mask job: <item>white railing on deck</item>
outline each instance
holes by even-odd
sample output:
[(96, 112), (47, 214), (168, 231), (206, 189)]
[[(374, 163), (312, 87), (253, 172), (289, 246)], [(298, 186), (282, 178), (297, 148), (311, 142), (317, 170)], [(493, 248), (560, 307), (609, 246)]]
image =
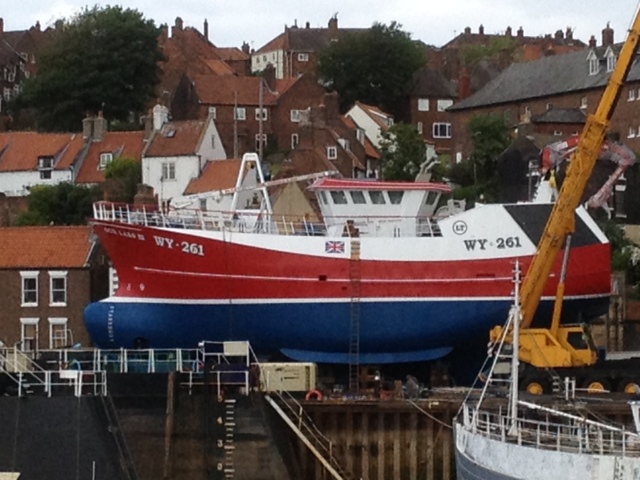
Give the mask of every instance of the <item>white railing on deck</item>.
[(516, 425), (512, 425), (511, 418), (507, 413), (475, 409), (465, 405), (463, 409), (463, 425), (466, 430), (480, 434), (491, 439), (539, 449), (552, 450), (569, 453), (589, 453), (603, 455), (612, 455), (636, 457), (640, 456), (640, 437), (636, 433), (620, 428), (600, 426), (584, 421), (564, 419), (556, 419), (547, 413), (542, 419), (518, 418)]
[(359, 232), (359, 236), (403, 237), (442, 236), (436, 217), (412, 217), (363, 215), (355, 217), (351, 216), (325, 218), (325, 222), (311, 222), (300, 216), (271, 215), (265, 212), (244, 210), (240, 212), (220, 211), (209, 211), (197, 209), (180, 209), (170, 208), (165, 211), (151, 205), (131, 205), (106, 202), (98, 202), (93, 205), (95, 219), (128, 224), (167, 228), (199, 229), (203, 230), (288, 235), (325, 236), (328, 229), (339, 235), (349, 236), (351, 232), (346, 226), (348, 221), (353, 221)]

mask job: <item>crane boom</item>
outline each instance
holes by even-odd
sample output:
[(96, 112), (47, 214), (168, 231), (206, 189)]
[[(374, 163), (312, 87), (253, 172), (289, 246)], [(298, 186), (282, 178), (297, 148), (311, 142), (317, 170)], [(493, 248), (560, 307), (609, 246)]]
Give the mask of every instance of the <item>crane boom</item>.
[(568, 167), (566, 176), (537, 248), (536, 253), (524, 279), (520, 293), (520, 299), (523, 313), (522, 328), (530, 327), (541, 298), (547, 280), (556, 261), (557, 255), (562, 248), (568, 234), (572, 233), (575, 227), (575, 211), (579, 204), (603, 144), (607, 128), (638, 47), (640, 36), (640, 12), (636, 12), (634, 21), (621, 50), (615, 67), (595, 113), (589, 115), (576, 150)]

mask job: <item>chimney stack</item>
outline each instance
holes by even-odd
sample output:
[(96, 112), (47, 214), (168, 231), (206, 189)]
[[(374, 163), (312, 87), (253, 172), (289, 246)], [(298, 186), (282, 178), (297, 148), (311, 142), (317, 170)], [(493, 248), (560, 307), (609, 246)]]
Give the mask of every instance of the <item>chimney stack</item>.
[(517, 37), (519, 38), (523, 38), (524, 36), (524, 31), (522, 25), (517, 31)]
[(589, 47), (591, 48), (595, 48), (596, 46), (596, 39), (594, 35), (592, 35), (589, 40)]
[(174, 25), (174, 27), (172, 27), (172, 37), (173, 37), (177, 34), (183, 30), (183, 21), (180, 17), (176, 17)]
[(612, 46), (614, 43), (614, 31), (610, 26), (609, 22), (608, 21), (606, 26), (602, 31), (602, 46), (605, 47)]
[(205, 18), (204, 23), (204, 29), (203, 33), (206, 40), (209, 40), (208, 29), (208, 22)]
[(458, 82), (458, 99), (462, 100), (471, 96), (472, 92), (471, 85), (471, 80), (470, 75), (466, 67), (462, 67), (460, 71)]
[(93, 132), (93, 118), (87, 113), (85, 117), (82, 121), (83, 133), (83, 139), (87, 139), (92, 136)]
[(4, 22), (2, 17), (0, 17), (0, 37), (4, 32)]
[(270, 62), (265, 68), (263, 72), (263, 78), (270, 90), (274, 91), (276, 90), (275, 86), (276, 80), (276, 75), (275, 68)]
[(512, 37), (512, 29), (509, 25), (506, 29), (505, 34), (505, 36), (510, 37), (508, 38)]
[(566, 40), (573, 40), (573, 32), (571, 28), (572, 27), (567, 27), (566, 30), (565, 36)]
[(478, 31), (480, 35), (484, 35), (484, 26), (481, 24)]
[(93, 141), (102, 141), (107, 130), (107, 121), (103, 116), (103, 112), (99, 111), (97, 116), (94, 120), (94, 125), (93, 132), (94, 136)]
[(169, 111), (167, 107), (159, 104), (156, 104), (153, 108), (153, 130), (160, 130), (164, 124), (168, 121), (168, 115)]

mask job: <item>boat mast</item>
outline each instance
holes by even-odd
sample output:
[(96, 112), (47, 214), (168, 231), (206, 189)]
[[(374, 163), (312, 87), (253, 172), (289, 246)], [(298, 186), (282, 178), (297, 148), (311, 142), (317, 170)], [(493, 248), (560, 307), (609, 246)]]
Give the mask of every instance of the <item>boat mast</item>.
[(519, 386), (519, 336), (520, 324), (522, 320), (522, 315), (520, 301), (520, 289), (521, 273), (519, 261), (516, 261), (514, 269), (514, 304), (511, 308), (513, 335), (511, 360), (510, 405), (511, 426), (512, 430), (516, 427), (518, 414), (518, 404), (519, 398), (518, 394)]

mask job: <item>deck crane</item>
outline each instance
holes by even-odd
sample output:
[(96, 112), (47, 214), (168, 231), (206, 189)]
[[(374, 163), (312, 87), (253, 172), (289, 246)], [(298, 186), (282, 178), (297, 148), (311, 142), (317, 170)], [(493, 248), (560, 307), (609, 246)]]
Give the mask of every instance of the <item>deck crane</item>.
[[(519, 360), (524, 365), (520, 386), (532, 393), (546, 393), (550, 388), (549, 375), (542, 370), (549, 368), (564, 376), (574, 377), (579, 385), (595, 389), (614, 389), (631, 392), (640, 386), (640, 363), (632, 364), (628, 361), (605, 361), (600, 358), (586, 327), (581, 325), (561, 325), (560, 320), (565, 286), (564, 281), (571, 237), (575, 227), (575, 211), (580, 202), (604, 142), (610, 120), (637, 51), (640, 37), (640, 12), (636, 12), (635, 18), (620, 52), (617, 62), (595, 113), (589, 116), (567, 170), (565, 178), (521, 288), (519, 298), (523, 315), (519, 337)], [(542, 297), (544, 288), (562, 247), (565, 246), (563, 269), (558, 285), (551, 323), (548, 328), (532, 328), (532, 321)], [(504, 327), (498, 326), (492, 329), (490, 336), (492, 341), (497, 341), (501, 336)], [(513, 340), (507, 334), (507, 341)]]

